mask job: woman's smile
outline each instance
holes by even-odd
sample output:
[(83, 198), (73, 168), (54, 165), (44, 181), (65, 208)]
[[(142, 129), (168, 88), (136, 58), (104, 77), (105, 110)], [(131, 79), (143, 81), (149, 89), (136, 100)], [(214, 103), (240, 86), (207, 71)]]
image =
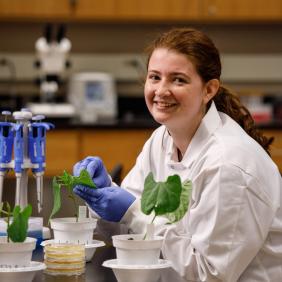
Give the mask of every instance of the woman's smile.
[(154, 100), (153, 102), (155, 107), (156, 107), (157, 110), (164, 111), (172, 109), (172, 108), (176, 108), (177, 104), (178, 103), (172, 102), (168, 102), (164, 101)]

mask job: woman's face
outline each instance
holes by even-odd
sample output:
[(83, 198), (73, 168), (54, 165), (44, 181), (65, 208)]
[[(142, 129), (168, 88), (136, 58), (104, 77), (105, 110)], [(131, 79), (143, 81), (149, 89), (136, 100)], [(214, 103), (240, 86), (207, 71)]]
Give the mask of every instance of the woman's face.
[(153, 52), (148, 65), (148, 71), (146, 79), (144, 93), (147, 106), (152, 116), (158, 123), (166, 125), (169, 130), (189, 128), (193, 129), (197, 128), (201, 120), (205, 113), (205, 106), (209, 99), (205, 98), (208, 91), (207, 85), (203, 83), (193, 64), (185, 55), (163, 48), (158, 48)]

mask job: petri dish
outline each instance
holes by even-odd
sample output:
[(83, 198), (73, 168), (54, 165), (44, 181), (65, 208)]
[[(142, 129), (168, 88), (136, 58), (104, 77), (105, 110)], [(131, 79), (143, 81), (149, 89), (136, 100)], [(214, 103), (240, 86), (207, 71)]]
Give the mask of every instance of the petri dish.
[(57, 243), (53, 243), (45, 246), (44, 249), (44, 262), (46, 266), (44, 273), (51, 275), (65, 275), (69, 276), (74, 275), (80, 275), (85, 273), (85, 245), (62, 243), (63, 244)]

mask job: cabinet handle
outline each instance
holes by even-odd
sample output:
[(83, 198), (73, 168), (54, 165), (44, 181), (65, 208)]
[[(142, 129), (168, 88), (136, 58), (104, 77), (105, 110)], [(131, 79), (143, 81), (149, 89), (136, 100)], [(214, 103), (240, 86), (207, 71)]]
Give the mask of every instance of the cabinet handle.
[(78, 0), (69, 0), (70, 5), (73, 9), (74, 8), (77, 6), (78, 2)]

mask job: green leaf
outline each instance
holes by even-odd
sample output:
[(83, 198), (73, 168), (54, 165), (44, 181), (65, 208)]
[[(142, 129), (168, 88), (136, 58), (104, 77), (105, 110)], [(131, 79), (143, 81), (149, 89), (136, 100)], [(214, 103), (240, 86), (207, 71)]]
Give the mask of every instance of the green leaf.
[(93, 182), (89, 174), (86, 169), (81, 170), (81, 171), (79, 176), (73, 176), (67, 172), (65, 170), (61, 176), (54, 177), (52, 185), (53, 189), (53, 208), (48, 222), (50, 222), (50, 219), (60, 210), (61, 206), (61, 190), (64, 186), (67, 189), (68, 193), (68, 197), (73, 201), (75, 209), (76, 209), (75, 213), (77, 214), (77, 204), (75, 199), (75, 195), (73, 192), (73, 188), (77, 185), (82, 185), (87, 186), (91, 188), (96, 188), (96, 186)]
[(6, 215), (7, 217), (3, 220), (8, 224), (9, 224), (9, 220), (11, 216), (11, 208), (9, 203), (8, 202), (4, 202), (2, 208), (1, 213)]
[(172, 175), (167, 178), (166, 182), (155, 182), (154, 178), (152, 173), (149, 173), (145, 180), (144, 188), (141, 199), (141, 208), (142, 212), (149, 215), (154, 209), (155, 215), (161, 215), (175, 211), (178, 207), (180, 203), (180, 197), (182, 189), (181, 181), (179, 175)]
[(65, 171), (64, 170), (63, 175), (59, 176), (58, 177), (58, 182), (62, 184), (63, 186), (67, 187), (70, 191), (77, 185), (84, 185), (92, 188), (96, 188), (96, 186), (93, 182), (89, 174), (86, 169), (81, 170), (81, 171), (79, 176), (73, 176)]
[(20, 206), (15, 206), (13, 212), (13, 221), (7, 229), (7, 233), (10, 239), (14, 242), (22, 242), (26, 239), (27, 235), (28, 225), (28, 220), (31, 215), (32, 211), (32, 207), (31, 205), (27, 205), (21, 212), (21, 210)]
[(9, 214), (11, 211), (11, 207), (9, 203), (10, 202), (5, 202), (6, 209)]
[(53, 177), (52, 185), (53, 191), (53, 208), (49, 218), (48, 223), (49, 223), (51, 218), (60, 210), (61, 206), (61, 184), (58, 183), (56, 177)]
[(69, 191), (70, 192), (71, 192), (74, 185), (73, 186), (74, 179), (73, 181), (73, 176), (65, 171), (64, 171), (62, 175), (57, 177), (58, 180), (58, 184), (59, 183), (65, 186)]
[(168, 223), (173, 223), (177, 222), (183, 218), (183, 217), (186, 213), (188, 209), (191, 195), (192, 191), (192, 183), (189, 179), (188, 181), (185, 181), (182, 185), (182, 190), (180, 198), (180, 204), (178, 208), (173, 212), (169, 213), (165, 215), (169, 220), (170, 222)]
[(96, 186), (93, 182), (87, 170), (83, 169), (84, 170), (81, 170), (79, 177), (73, 176), (73, 186), (80, 185), (84, 185), (92, 188), (96, 188)]
[(145, 180), (143, 194), (142, 192), (141, 203), (141, 209), (144, 214), (149, 215), (154, 209), (156, 202), (156, 201), (158, 194), (158, 189), (156, 189), (157, 184), (154, 179), (153, 176), (152, 172), (150, 173), (149, 173)]

